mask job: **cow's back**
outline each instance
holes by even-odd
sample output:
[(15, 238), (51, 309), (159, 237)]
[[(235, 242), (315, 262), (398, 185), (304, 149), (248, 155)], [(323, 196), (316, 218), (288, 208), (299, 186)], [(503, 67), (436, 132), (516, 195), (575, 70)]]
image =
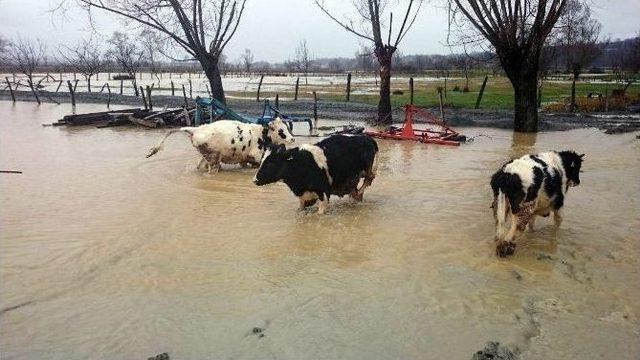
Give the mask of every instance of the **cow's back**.
[(378, 150), (376, 142), (368, 136), (360, 135), (349, 136), (347, 135), (334, 135), (315, 144), (324, 150), (326, 156), (330, 174), (332, 178), (332, 187), (339, 187), (348, 182), (352, 182), (355, 177), (360, 178), (361, 174), (372, 167)]

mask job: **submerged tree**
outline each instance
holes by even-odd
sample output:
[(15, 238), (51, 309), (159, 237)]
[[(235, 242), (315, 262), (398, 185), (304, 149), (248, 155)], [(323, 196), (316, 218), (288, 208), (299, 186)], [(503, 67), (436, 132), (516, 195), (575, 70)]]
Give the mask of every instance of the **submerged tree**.
[(383, 0), (354, 0), (353, 3), (359, 16), (358, 23), (362, 25), (360, 30), (353, 19), (340, 20), (330, 12), (321, 0), (315, 0), (315, 4), (329, 17), (335, 22), (346, 30), (362, 39), (369, 41), (373, 44), (374, 53), (379, 64), (380, 86), (380, 97), (378, 105), (378, 114), (377, 123), (392, 123), (392, 114), (390, 92), (390, 84), (392, 68), (392, 58), (398, 46), (413, 25), (423, 0), (408, 0), (408, 4), (398, 32), (395, 37), (392, 37), (393, 13), (388, 14), (388, 26), (386, 40), (385, 38), (383, 21), (387, 18), (383, 13), (388, 2)]
[(27, 77), (28, 85), (36, 97), (38, 103), (40, 102), (36, 92), (36, 85), (33, 78), (35, 72), (46, 60), (46, 47), (39, 39), (34, 42), (30, 40), (26, 40), (19, 38), (18, 40), (9, 44), (5, 56), (9, 64)]
[(198, 61), (202, 67), (211, 85), (212, 96), (223, 103), (226, 101), (218, 64), (223, 50), (236, 32), (244, 11), (246, 0), (60, 0), (63, 4), (71, 2), (77, 4), (90, 13), (96, 9), (117, 15), (128, 21), (143, 25), (165, 36), (168, 41), (185, 51), (190, 57)]
[(451, 0), (453, 23), (463, 25), (467, 24), (491, 45), (514, 89), (515, 106), (514, 130), (521, 132), (536, 132), (538, 128), (537, 92), (538, 86), (539, 61), (544, 44), (566, 6), (566, 0)]
[(65, 47), (61, 52), (62, 60), (71, 68), (83, 75), (87, 83), (88, 92), (91, 92), (91, 78), (98, 73), (104, 68), (105, 62), (102, 52), (96, 43), (90, 39), (91, 40), (84, 40), (74, 47)]

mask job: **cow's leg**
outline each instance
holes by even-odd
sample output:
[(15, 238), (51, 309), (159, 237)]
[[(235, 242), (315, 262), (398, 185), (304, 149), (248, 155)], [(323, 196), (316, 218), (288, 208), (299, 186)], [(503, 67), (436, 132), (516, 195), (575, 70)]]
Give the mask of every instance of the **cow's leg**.
[(563, 220), (561, 209), (554, 209), (554, 219), (555, 227), (558, 228), (559, 228)]
[(320, 193), (318, 195), (320, 202), (319, 206), (318, 207), (318, 214), (322, 214), (321, 215), (325, 213), (328, 207), (329, 199), (328, 194)]
[(512, 255), (515, 251), (516, 245), (515, 241), (522, 233), (526, 229), (528, 224), (534, 215), (534, 202), (522, 203), (518, 212), (512, 214), (512, 219), (510, 228), (504, 240), (499, 242), (496, 249), (497, 255), (501, 257)]
[[(202, 156), (197, 166), (197, 170), (202, 171), (206, 170), (207, 171), (209, 170), (209, 168), (207, 160), (203, 157)], [(206, 166), (206, 169), (205, 168)]]
[(219, 171), (221, 167), (220, 158), (220, 154), (216, 152), (212, 152), (206, 155), (205, 156), (205, 157), (209, 165), (209, 167), (208, 171), (210, 174), (214, 174), (218, 172)]

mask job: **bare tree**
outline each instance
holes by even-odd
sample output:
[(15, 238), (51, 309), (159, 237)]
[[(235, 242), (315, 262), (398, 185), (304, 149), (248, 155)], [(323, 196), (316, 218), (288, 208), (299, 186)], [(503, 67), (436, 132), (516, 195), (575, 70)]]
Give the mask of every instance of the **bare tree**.
[(46, 61), (46, 47), (39, 39), (34, 42), (30, 40), (25, 40), (19, 37), (18, 40), (9, 44), (6, 57), (10, 65), (16, 68), (16, 69), (27, 77), (28, 85), (36, 97), (37, 101), (40, 102), (37, 95), (36, 90), (37, 85), (34, 82), (34, 74), (41, 64)]
[(355, 54), (355, 58), (356, 62), (364, 73), (371, 71), (374, 67), (374, 63), (375, 59), (374, 58), (373, 51), (369, 48), (363, 45)]
[(114, 32), (108, 43), (112, 46), (107, 53), (110, 58), (114, 62), (123, 70), (132, 77), (132, 81), (135, 95), (138, 96), (138, 89), (137, 89), (135, 76), (142, 65), (145, 56), (144, 51), (139, 48), (136, 43), (132, 42), (129, 38), (127, 34), (120, 32)]
[(566, 5), (566, 0), (451, 0), (452, 12), (451, 20), (455, 23), (462, 21), (488, 42), (494, 50), (502, 67), (514, 88), (515, 105), (514, 130), (521, 132), (536, 132), (538, 127), (537, 93), (539, 61), (543, 46)]
[(61, 56), (67, 66), (82, 74), (87, 82), (87, 86), (88, 92), (91, 92), (91, 78), (98, 73), (104, 68), (105, 63), (102, 52), (96, 42), (91, 39), (87, 40), (84, 40), (74, 47), (64, 47), (61, 51)]
[(383, 32), (384, 28), (382, 23), (387, 16), (381, 16), (388, 1), (380, 0), (352, 0), (360, 19), (359, 23), (365, 25), (360, 29), (356, 29), (355, 23), (352, 19), (340, 20), (329, 11), (321, 0), (315, 0), (315, 4), (329, 17), (335, 22), (349, 32), (363, 39), (373, 43), (374, 53), (379, 63), (380, 85), (380, 97), (378, 105), (378, 122), (391, 124), (392, 120), (392, 115), (390, 91), (390, 87), (392, 60), (393, 55), (401, 41), (411, 28), (422, 4), (422, 0), (408, 0), (408, 4), (397, 35), (392, 40), (393, 12), (389, 16), (386, 43)]
[(241, 60), (240, 60), (243, 67), (243, 68), (247, 74), (250, 74), (253, 65), (254, 59), (253, 55), (250, 49), (245, 49), (244, 53), (241, 56)]
[(579, 0), (568, 0), (566, 6), (558, 22), (558, 44), (564, 52), (567, 70), (574, 76), (575, 81), (583, 71), (587, 67), (602, 53), (598, 42), (601, 25), (596, 19), (592, 19), (590, 7), (585, 3)]
[(59, 0), (63, 4), (58, 8), (64, 8), (64, 4), (71, 2), (76, 4), (87, 10), (91, 14), (92, 10), (96, 9), (114, 14), (128, 21), (140, 24), (161, 33), (171, 42), (200, 63), (210, 83), (212, 96), (222, 102), (226, 102), (222, 81), (218, 65), (222, 52), (237, 30), (244, 11), (246, 0)]
[(10, 43), (6, 38), (1, 35), (0, 36), (0, 61), (4, 61), (4, 59), (6, 55), (6, 53), (10, 45)]
[(295, 52), (295, 59), (296, 67), (298, 71), (303, 73), (305, 77), (305, 85), (308, 85), (308, 74), (310, 70), (312, 60), (308, 49), (306, 39), (303, 39), (299, 44)]
[(154, 77), (159, 81), (160, 64), (158, 59), (164, 52), (164, 44), (163, 37), (158, 32), (145, 28), (140, 33), (139, 38), (141, 41), (145, 59), (149, 66), (149, 70)]

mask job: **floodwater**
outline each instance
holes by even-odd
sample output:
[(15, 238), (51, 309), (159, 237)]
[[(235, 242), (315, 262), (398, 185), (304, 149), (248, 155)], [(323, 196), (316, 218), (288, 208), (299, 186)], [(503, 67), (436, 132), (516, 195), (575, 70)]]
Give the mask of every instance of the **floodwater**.
[[(145, 152), (164, 134), (163, 130), (42, 127), (67, 113), (69, 106), (0, 103), (0, 167), (4, 170), (22, 170), (24, 174), (0, 174), (0, 357), (6, 359), (143, 359), (167, 351), (173, 359), (467, 359), (491, 341), (499, 341), (528, 359), (638, 359), (640, 353), (640, 142), (634, 134), (606, 135), (592, 129), (519, 136), (500, 130), (466, 128), (464, 134), (485, 134), (458, 148), (380, 140), (381, 158), (379, 174), (362, 203), (333, 198), (327, 215), (297, 212), (298, 203), (283, 184), (257, 188), (251, 182), (254, 170), (231, 168), (212, 177), (195, 172), (198, 157), (186, 138), (176, 134), (154, 158), (144, 159)], [(495, 258), (488, 178), (506, 159), (529, 152), (568, 147), (587, 154), (581, 186), (568, 192), (563, 226), (555, 233), (549, 219), (537, 221), (537, 232), (525, 234), (513, 258)], [(84, 106), (79, 111), (103, 110), (103, 106)]]

